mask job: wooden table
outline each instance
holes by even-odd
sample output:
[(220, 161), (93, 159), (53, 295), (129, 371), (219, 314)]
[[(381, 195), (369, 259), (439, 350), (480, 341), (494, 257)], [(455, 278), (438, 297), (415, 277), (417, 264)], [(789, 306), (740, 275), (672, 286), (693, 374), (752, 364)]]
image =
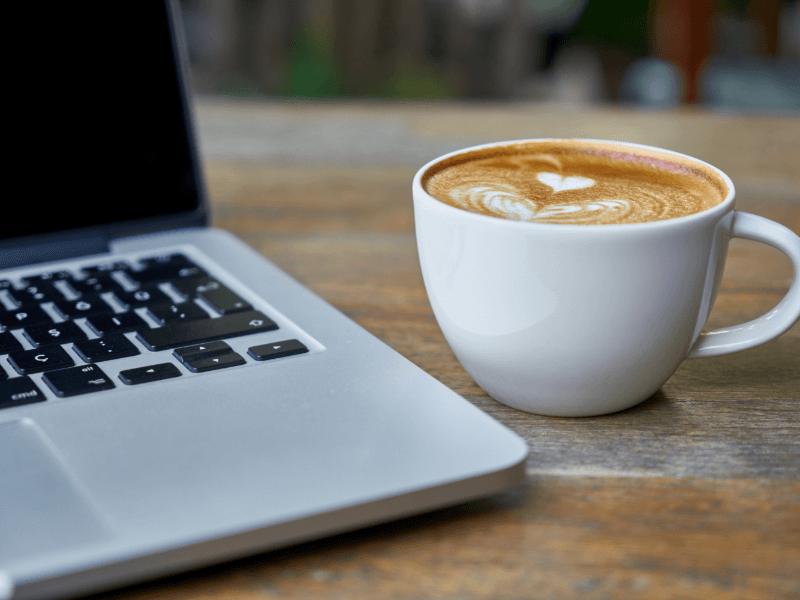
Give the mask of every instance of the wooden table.
[[(204, 98), (197, 108), (215, 225), (232, 231), (414, 363), (524, 437), (530, 445), (526, 486), (488, 499), (97, 596), (101, 598), (192, 600), (297, 598), (444, 599), (566, 599), (687, 598), (753, 600), (800, 598), (800, 324), (773, 342), (738, 354), (685, 362), (656, 395), (633, 409), (605, 417), (576, 419), (540, 417), (510, 409), (490, 399), (467, 375), (448, 348), (431, 313), (417, 262), (410, 183), (418, 166), (441, 153), (475, 143), (526, 137), (586, 137), (625, 140), (670, 148), (704, 159), (729, 173), (737, 186), (738, 208), (770, 218), (800, 233), (800, 117), (738, 116), (688, 110), (653, 112), (556, 106), (451, 104), (329, 104), (233, 103)], [(788, 259), (768, 246), (733, 240), (722, 287), (709, 326), (718, 327), (754, 318), (772, 308), (786, 291), (793, 275)]]

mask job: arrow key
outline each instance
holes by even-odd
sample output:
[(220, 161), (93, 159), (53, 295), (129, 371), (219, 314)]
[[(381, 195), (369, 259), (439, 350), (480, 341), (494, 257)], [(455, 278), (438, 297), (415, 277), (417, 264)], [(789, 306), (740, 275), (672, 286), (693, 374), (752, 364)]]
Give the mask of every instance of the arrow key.
[(181, 376), (180, 370), (172, 363), (162, 363), (143, 367), (121, 371), (118, 376), (122, 382), (127, 385), (134, 385), (156, 381)]
[(47, 372), (42, 379), (58, 397), (72, 396), (110, 389), (116, 387), (109, 377), (95, 364), (85, 365)]
[(245, 359), (237, 353), (232, 352), (230, 353), (192, 361), (188, 361), (183, 363), (189, 371), (196, 373), (205, 372), (245, 364)]
[(220, 355), (232, 352), (232, 348), (228, 344), (223, 341), (214, 341), (187, 347), (179, 348), (173, 351), (173, 355), (182, 362), (189, 362)]
[(308, 348), (302, 343), (295, 339), (291, 339), (278, 342), (256, 346), (252, 347), (248, 349), (248, 354), (256, 360), (261, 361), (291, 356), (308, 352)]

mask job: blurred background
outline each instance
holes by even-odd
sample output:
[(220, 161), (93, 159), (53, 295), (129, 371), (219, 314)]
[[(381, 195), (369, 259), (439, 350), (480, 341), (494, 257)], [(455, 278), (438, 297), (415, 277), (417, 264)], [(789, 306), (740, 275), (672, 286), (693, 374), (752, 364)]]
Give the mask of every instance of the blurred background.
[(644, 106), (664, 106), (696, 103), (721, 109), (790, 112), (800, 111), (800, 0), (180, 0), (189, 48), (194, 92), (201, 94), (279, 98), (347, 98), (520, 100), (582, 104), (619, 102)]

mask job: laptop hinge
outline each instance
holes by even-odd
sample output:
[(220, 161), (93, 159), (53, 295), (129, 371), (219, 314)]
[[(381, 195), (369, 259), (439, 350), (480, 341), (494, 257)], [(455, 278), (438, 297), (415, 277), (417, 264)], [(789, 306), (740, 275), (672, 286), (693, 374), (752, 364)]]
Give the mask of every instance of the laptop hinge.
[(74, 236), (61, 234), (56, 240), (51, 237), (46, 241), (31, 242), (30, 238), (24, 243), (5, 246), (0, 246), (0, 269), (17, 267), (40, 263), (111, 252), (108, 238), (102, 234), (94, 234), (88, 235), (84, 233)]

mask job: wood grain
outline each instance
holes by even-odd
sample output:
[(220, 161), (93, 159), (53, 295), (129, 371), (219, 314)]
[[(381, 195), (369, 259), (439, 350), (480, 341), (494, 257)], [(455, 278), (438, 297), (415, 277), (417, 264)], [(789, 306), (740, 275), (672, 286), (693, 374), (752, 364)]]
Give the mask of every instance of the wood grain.
[[(738, 208), (770, 218), (800, 233), (800, 119), (783, 116), (735, 116), (691, 110), (660, 112), (532, 106), (333, 104), (234, 104), (211, 101), (200, 105), (201, 135), (215, 225), (230, 230), (411, 361), (523, 436), (530, 446), (527, 486), (489, 499), (229, 563), (96, 597), (145, 600), (313, 598), (592, 599), (662, 598), (775, 599), (800, 598), (800, 325), (773, 342), (738, 354), (685, 362), (657, 394), (637, 407), (614, 415), (583, 419), (548, 418), (515, 411), (492, 400), (465, 373), (443, 339), (427, 301), (416, 255), (410, 182), (417, 168), (436, 154), (476, 142), (524, 137), (577, 136), (638, 141), (693, 154), (729, 172), (738, 188)], [(792, 279), (791, 264), (778, 250), (735, 239), (730, 248), (723, 283), (708, 326), (719, 328), (764, 314), (781, 299)]]
[(795, 599), (800, 591), (800, 534), (797, 527), (799, 483), (782, 480), (710, 480), (628, 477), (533, 476), (527, 486), (497, 497), (253, 557), (100, 596), (93, 600), (189, 599), (197, 600), (340, 599), (410, 600), (420, 598), (463, 599), (556, 599), (711, 598), (721, 600)]
[[(505, 407), (488, 398), (463, 371), (443, 339), (427, 302), (417, 261), (409, 183), (415, 171), (411, 168), (297, 167), (279, 169), (227, 162), (209, 164), (211, 195), (234, 199), (216, 208), (217, 224), (237, 232), (250, 244), (413, 362), (525, 436), (531, 446), (530, 468), (533, 472), (581, 474), (630, 472), (666, 476), (797, 477), (800, 473), (800, 327), (796, 326), (779, 339), (750, 351), (724, 357), (685, 362), (660, 392), (644, 404), (622, 414), (592, 419), (557, 419), (528, 415)], [(744, 322), (770, 310), (786, 292), (792, 277), (791, 263), (780, 252), (764, 245), (734, 239), (731, 245), (724, 280), (709, 326), (718, 327)], [(798, 220), (799, 207), (776, 201), (761, 204), (743, 201), (741, 208), (790, 224)], [(257, 223), (269, 223), (260, 230)]]

